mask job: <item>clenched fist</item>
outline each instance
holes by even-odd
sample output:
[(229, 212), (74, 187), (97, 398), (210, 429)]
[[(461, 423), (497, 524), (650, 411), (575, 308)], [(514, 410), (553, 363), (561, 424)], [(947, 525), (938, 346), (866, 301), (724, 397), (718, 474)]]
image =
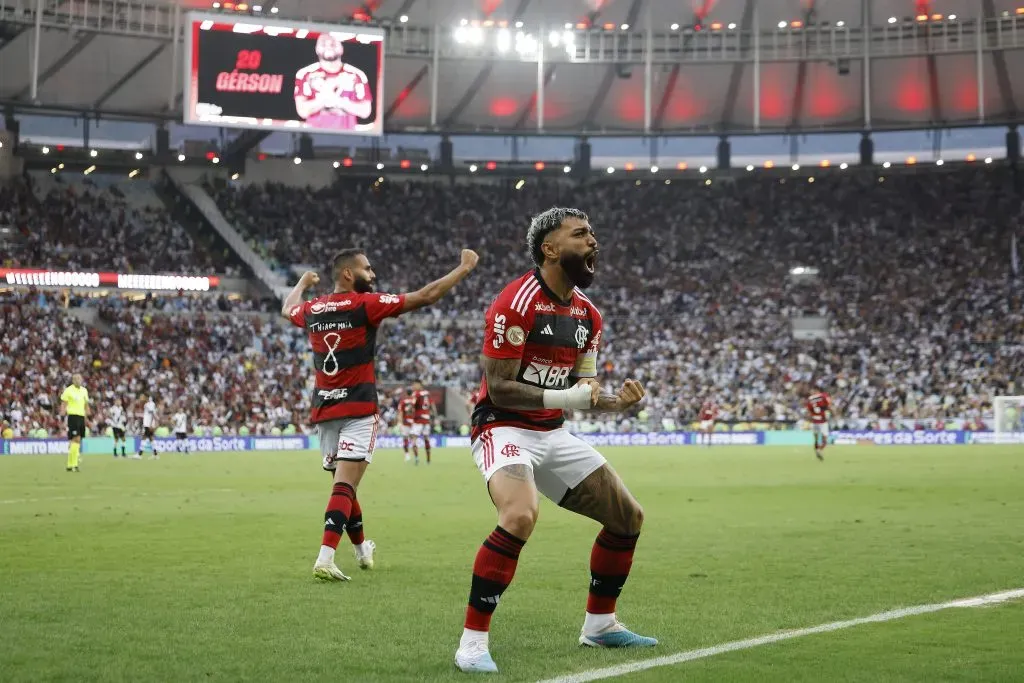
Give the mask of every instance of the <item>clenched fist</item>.
[(619, 402), (620, 409), (625, 409), (641, 401), (645, 395), (645, 390), (638, 380), (631, 379), (626, 379), (621, 389), (617, 394)]
[(463, 249), (461, 253), (461, 267), (471, 272), (476, 266), (479, 260), (479, 255), (474, 251), (470, 249)]

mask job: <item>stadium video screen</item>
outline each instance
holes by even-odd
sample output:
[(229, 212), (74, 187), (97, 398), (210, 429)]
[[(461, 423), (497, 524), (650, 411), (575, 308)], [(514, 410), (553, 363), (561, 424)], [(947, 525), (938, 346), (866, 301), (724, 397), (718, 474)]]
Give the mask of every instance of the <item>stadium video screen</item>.
[(380, 29), (264, 20), (246, 17), (247, 21), (220, 14), (189, 13), (186, 20), (184, 122), (193, 124), (321, 133), (381, 135), (383, 126), (383, 70), (384, 34)]

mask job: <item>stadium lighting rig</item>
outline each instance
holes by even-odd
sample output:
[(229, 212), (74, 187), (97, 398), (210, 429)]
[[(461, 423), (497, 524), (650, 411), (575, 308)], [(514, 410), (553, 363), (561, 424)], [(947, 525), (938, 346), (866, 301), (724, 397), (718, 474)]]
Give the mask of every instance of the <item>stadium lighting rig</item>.
[[(264, 9), (263, 5), (259, 4), (251, 4), (243, 2), (237, 3), (231, 1), (221, 2), (212, 2), (210, 8), (214, 10), (220, 10), (226, 13), (257, 14), (262, 14)], [(278, 7), (271, 7), (269, 11), (272, 14), (276, 14), (280, 11)]]
[[(483, 21), (462, 19), (457, 27), (453, 29), (452, 38), (456, 44), (472, 47), (480, 47), (486, 44), (491, 45), (498, 54), (516, 53), (522, 57), (531, 57), (537, 54), (540, 45), (538, 36), (522, 29), (524, 23), (517, 21), (514, 25), (515, 30), (509, 27), (506, 21)], [(576, 35), (572, 28), (572, 24), (566, 24), (565, 30), (551, 30), (547, 37), (547, 41), (551, 47), (564, 49), (570, 56), (575, 55), (576, 45)]]

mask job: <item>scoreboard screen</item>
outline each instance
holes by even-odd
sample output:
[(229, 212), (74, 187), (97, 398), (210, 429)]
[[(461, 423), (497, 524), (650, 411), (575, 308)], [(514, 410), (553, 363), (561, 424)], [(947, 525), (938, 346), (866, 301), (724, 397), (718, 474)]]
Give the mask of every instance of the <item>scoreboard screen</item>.
[(384, 32), (376, 28), (302, 23), (192, 12), (186, 15), (185, 36), (184, 123), (205, 125), (340, 134), (381, 135), (383, 126), (383, 76)]

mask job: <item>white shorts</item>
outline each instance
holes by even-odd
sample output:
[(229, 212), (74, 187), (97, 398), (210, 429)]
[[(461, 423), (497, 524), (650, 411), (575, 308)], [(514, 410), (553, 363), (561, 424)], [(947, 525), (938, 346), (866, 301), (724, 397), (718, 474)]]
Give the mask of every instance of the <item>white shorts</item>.
[(413, 425), (401, 424), (400, 427), (400, 433), (402, 437), (407, 437), (412, 435), (412, 431)]
[(383, 422), (378, 414), (356, 418), (345, 418), (326, 421), (317, 424), (321, 450), (323, 470), (334, 471), (338, 460), (371, 462), (376, 445), (377, 437)]
[(706, 431), (712, 429), (714, 426), (714, 420), (702, 420), (700, 423), (700, 431)]
[(413, 423), (411, 430), (411, 435), (415, 437), (429, 436), (430, 430), (430, 425), (425, 423)]
[(501, 426), (484, 431), (472, 444), (472, 452), (476, 464), (487, 482), (502, 467), (515, 464), (523, 464), (532, 468), (537, 489), (556, 504), (560, 503), (568, 492), (606, 463), (606, 459), (591, 446), (564, 428), (547, 431), (536, 431), (513, 427)]
[(825, 437), (828, 437), (830, 434), (830, 428), (828, 423), (812, 423), (812, 429), (815, 434), (820, 434)]

